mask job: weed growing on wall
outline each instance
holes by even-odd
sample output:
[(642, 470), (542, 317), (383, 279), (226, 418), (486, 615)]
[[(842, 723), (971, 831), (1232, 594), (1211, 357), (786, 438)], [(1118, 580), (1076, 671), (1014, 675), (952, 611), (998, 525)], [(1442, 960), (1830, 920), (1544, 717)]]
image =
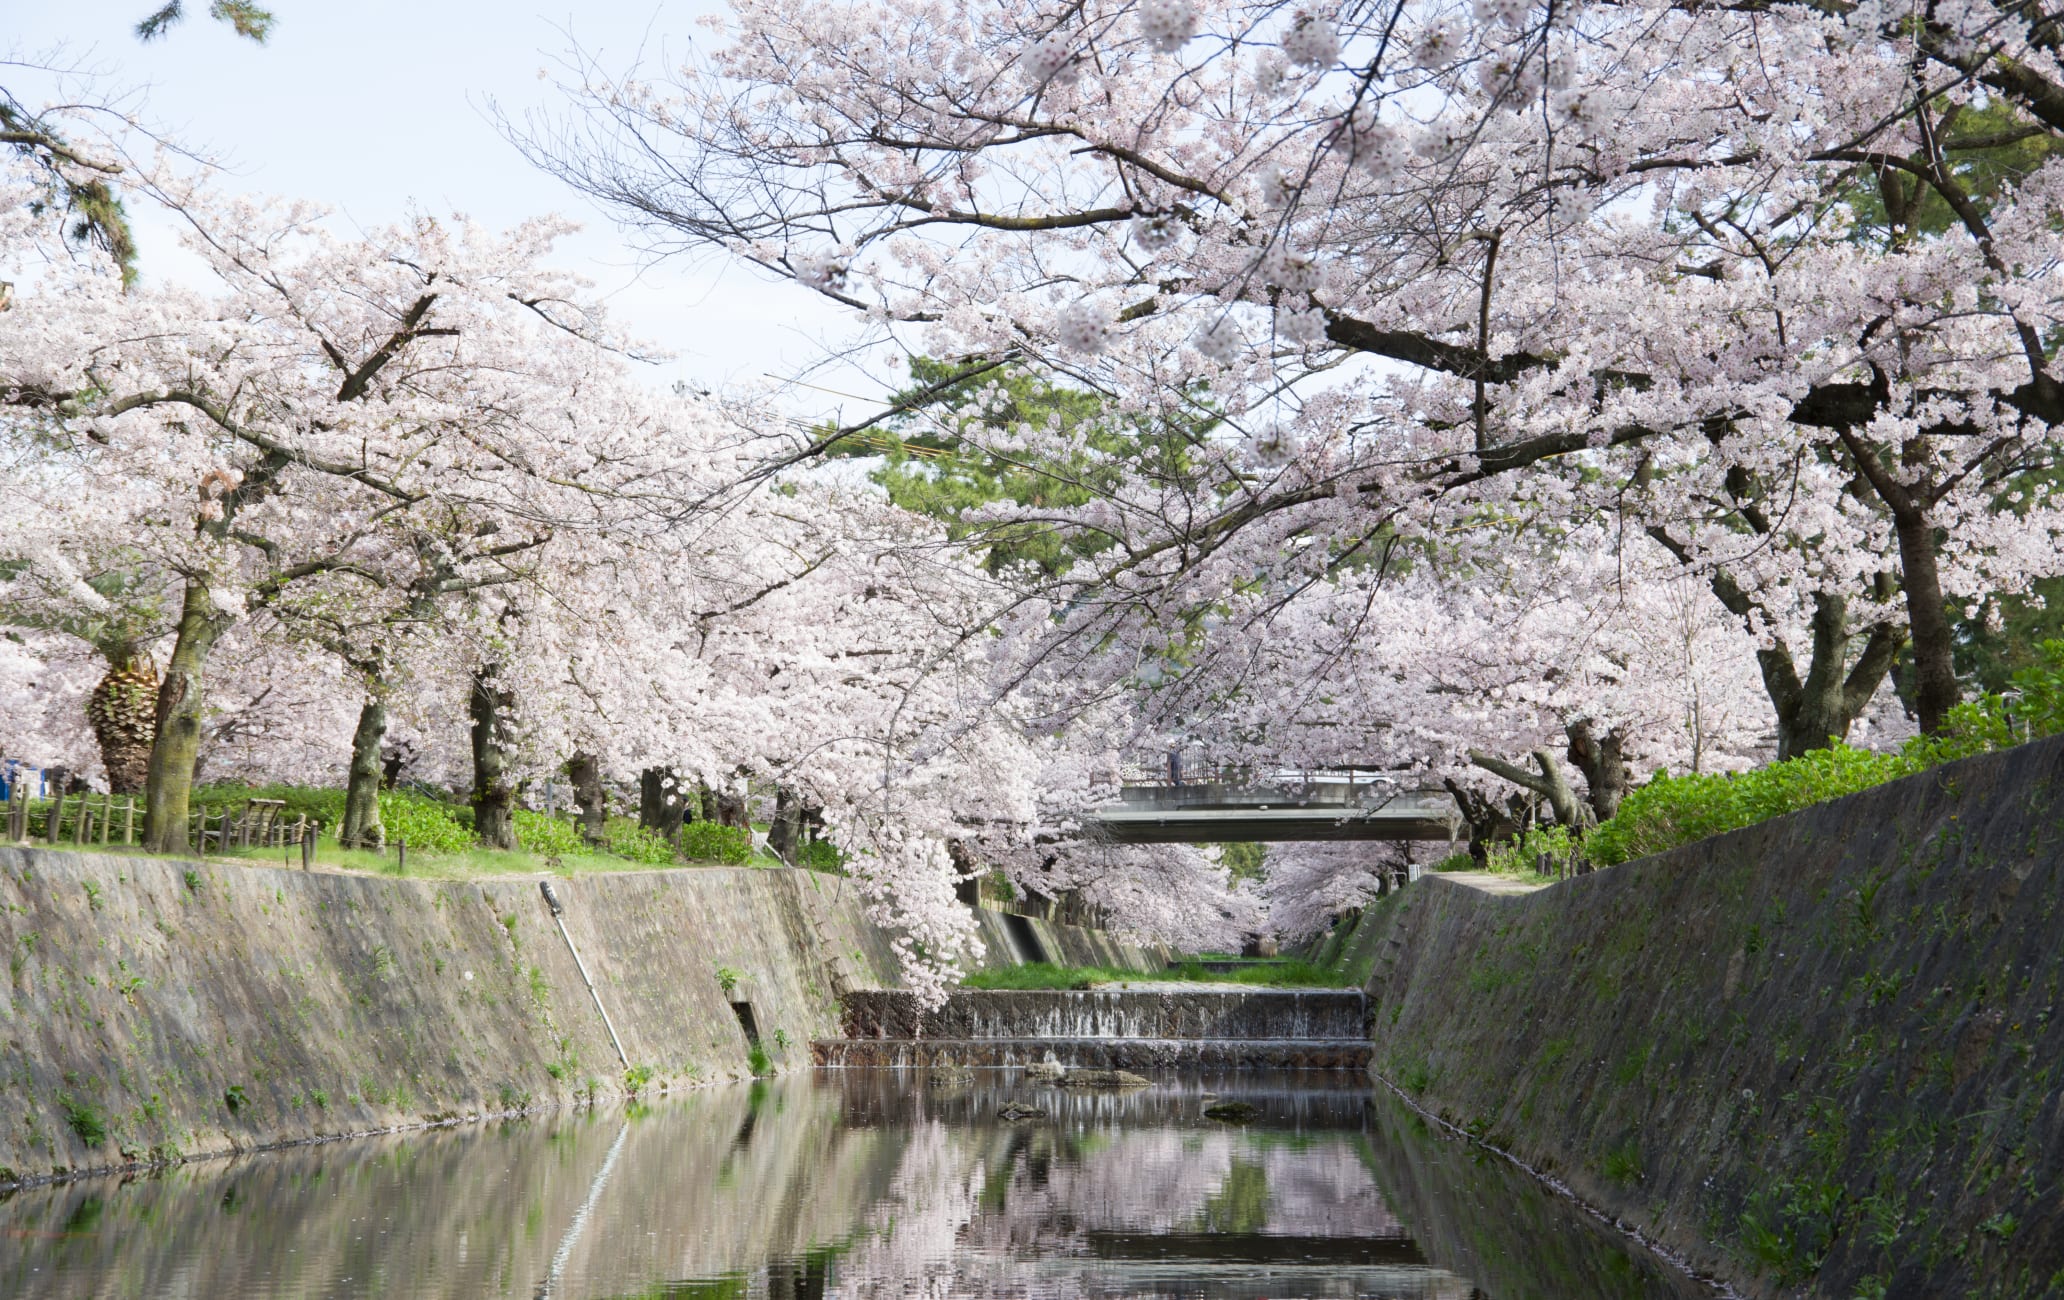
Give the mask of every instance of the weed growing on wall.
[(106, 1140), (108, 1133), (106, 1116), (101, 1110), (88, 1102), (82, 1102), (66, 1096), (59, 1098), (59, 1105), (65, 1115), (67, 1125), (82, 1142), (89, 1146), (99, 1146)]

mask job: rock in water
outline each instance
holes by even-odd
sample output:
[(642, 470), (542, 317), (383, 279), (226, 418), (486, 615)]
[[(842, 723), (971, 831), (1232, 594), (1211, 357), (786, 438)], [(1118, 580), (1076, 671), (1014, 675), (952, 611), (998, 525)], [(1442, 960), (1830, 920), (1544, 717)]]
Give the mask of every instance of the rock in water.
[(959, 1085), (973, 1082), (973, 1069), (963, 1064), (946, 1063), (932, 1066), (927, 1079), (932, 1085)]
[(1028, 1080), (1041, 1081), (1060, 1081), (1067, 1071), (1056, 1061), (1050, 1059), (1046, 1061), (1030, 1064), (1025, 1067), (1025, 1076)]
[(1231, 1124), (1247, 1124), (1259, 1116), (1259, 1111), (1254, 1105), (1240, 1101), (1226, 1101), (1207, 1106), (1202, 1112), (1205, 1117)]
[(1022, 1121), (1046, 1118), (1046, 1113), (1043, 1109), (1014, 1101), (1006, 1105), (998, 1112), (999, 1118), (1008, 1121)]
[(1151, 1080), (1124, 1070), (1096, 1069), (1074, 1069), (1066, 1072), (1058, 1082), (1065, 1087), (1096, 1089), (1126, 1089), (1151, 1087)]

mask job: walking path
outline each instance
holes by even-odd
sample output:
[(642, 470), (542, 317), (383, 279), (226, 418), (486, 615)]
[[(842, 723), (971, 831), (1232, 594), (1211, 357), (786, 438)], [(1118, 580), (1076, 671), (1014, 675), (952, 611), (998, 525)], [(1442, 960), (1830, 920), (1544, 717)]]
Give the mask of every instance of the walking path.
[(1520, 877), (1483, 871), (1437, 872), (1424, 878), (1435, 878), (1466, 886), (1488, 894), (1501, 895), (1518, 895), (1531, 893), (1551, 885), (1551, 881), (1533, 881)]

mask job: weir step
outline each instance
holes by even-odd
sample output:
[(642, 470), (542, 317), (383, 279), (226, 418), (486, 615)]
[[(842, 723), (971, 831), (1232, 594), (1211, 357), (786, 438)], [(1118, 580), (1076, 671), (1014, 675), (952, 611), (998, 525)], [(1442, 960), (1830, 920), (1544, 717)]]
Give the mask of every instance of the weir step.
[(960, 1066), (976, 1068), (1023, 1066), (1054, 1061), (1067, 1067), (1134, 1070), (1175, 1068), (1367, 1070), (1374, 1050), (1367, 1039), (1295, 1039), (1003, 1038), (927, 1039), (863, 1038), (812, 1042), (812, 1059), (818, 1067), (917, 1068)]
[(842, 1030), (848, 1040), (989, 1039), (1079, 1041), (1109, 1039), (1176, 1040), (1359, 1040), (1367, 1038), (1366, 1001), (1360, 990), (1177, 990), (1163, 992), (1139, 990), (965, 990), (953, 993), (943, 1006), (925, 1012), (911, 992), (896, 990), (855, 991), (842, 998)]

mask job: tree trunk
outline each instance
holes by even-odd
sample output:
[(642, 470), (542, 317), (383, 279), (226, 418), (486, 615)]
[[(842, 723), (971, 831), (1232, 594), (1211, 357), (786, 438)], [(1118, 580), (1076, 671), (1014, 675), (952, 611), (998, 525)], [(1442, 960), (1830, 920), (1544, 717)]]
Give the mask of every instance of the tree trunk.
[(716, 795), (716, 819), (721, 825), (749, 829), (748, 801), (744, 794), (724, 792)]
[(1471, 856), (1480, 866), (1487, 861), (1489, 845), (1495, 841), (1517, 837), (1528, 819), (1523, 812), (1523, 799), (1515, 796), (1502, 807), (1487, 797), (1458, 783), (1450, 777), (1442, 782), (1456, 800), (1458, 808), (1470, 831), (1468, 847)]
[(1872, 627), (1853, 666), (1847, 657), (1856, 635), (1847, 624), (1847, 598), (1824, 592), (1816, 594), (1810, 626), (1812, 643), (1805, 679), (1800, 680), (1790, 654), (1780, 645), (1757, 652), (1766, 691), (1777, 714), (1778, 759), (1782, 761), (1841, 742), (1869, 704), (1891, 668), (1904, 637), (1897, 628), (1885, 623)]
[(670, 840), (678, 831), (686, 813), (686, 789), (672, 768), (645, 768), (640, 774), (640, 825)]
[(598, 843), (606, 839), (607, 802), (597, 757), (583, 753), (576, 753), (568, 764), (569, 777), (573, 784), (584, 841)]
[[(803, 801), (787, 786), (778, 786), (776, 804), (768, 835), (768, 849), (780, 860), (790, 865), (796, 865), (796, 853), (801, 841)], [(949, 849), (958, 849), (960, 845), (958, 841), (949, 842)]]
[(475, 839), (486, 848), (509, 850), (517, 849), (513, 818), (514, 790), (507, 777), (507, 758), (501, 733), (505, 714), (514, 704), (512, 693), (492, 683), (495, 667), (490, 665), (474, 675), (469, 701), (474, 779), (472, 797)]
[(145, 848), (153, 853), (184, 853), (188, 850), (187, 823), (195, 763), (201, 742), (204, 699), (203, 671), (209, 652), (233, 619), (216, 606), (205, 581), (189, 579), (185, 586), (175, 646), (156, 700), (153, 741), (147, 770)]
[(353, 738), (344, 811), (338, 837), (339, 847), (379, 849), (384, 845), (385, 832), (380, 817), (378, 798), (384, 773), (381, 751), (387, 725), (384, 702), (378, 694), (369, 694), (362, 706)]
[(1895, 532), (1899, 540), (1910, 637), (1915, 664), (1914, 703), (1921, 731), (1933, 735), (1945, 725), (1949, 711), (1961, 701), (1953, 660), (1954, 637), (1941, 587), (1937, 559), (1934, 526), (1922, 511), (1894, 511)]
[(1616, 728), (1600, 739), (1589, 719), (1580, 719), (1566, 726), (1569, 760), (1576, 765), (1586, 778), (1588, 790), (1588, 802), (1597, 821), (1602, 823), (1612, 818), (1631, 784), (1631, 774), (1625, 759), (1623, 737)]
[(1570, 788), (1552, 752), (1545, 748), (1537, 748), (1530, 753), (1539, 769), (1538, 775), (1516, 765), (1477, 750), (1468, 750), (1468, 757), (1473, 764), (1545, 798), (1559, 823), (1574, 830), (1581, 830), (1590, 823), (1590, 810), (1579, 802)]
[(135, 794), (146, 789), (151, 751), (156, 731), (156, 703), (160, 684), (154, 664), (146, 654), (132, 644), (109, 647), (107, 653), (110, 666), (89, 699), (87, 711), (100, 751), (112, 794)]

